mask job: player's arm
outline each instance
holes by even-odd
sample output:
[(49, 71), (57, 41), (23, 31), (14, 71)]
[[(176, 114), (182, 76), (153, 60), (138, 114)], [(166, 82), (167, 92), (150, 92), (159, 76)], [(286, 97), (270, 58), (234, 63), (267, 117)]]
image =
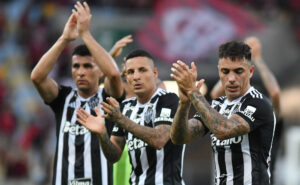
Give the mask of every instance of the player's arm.
[(78, 33), (76, 29), (77, 20), (74, 14), (72, 14), (69, 18), (66, 24), (63, 32), (59, 39), (56, 42), (41, 58), (37, 64), (34, 68), (31, 74), (31, 79), (33, 82), (39, 93), (46, 103), (49, 103), (53, 101), (58, 95), (58, 86), (56, 82), (48, 76), (50, 72), (55, 64), (58, 58), (63, 50), (70, 41), (74, 40), (78, 37)]
[(123, 151), (125, 143), (125, 138), (123, 137), (115, 136), (111, 136), (110, 139), (107, 133), (105, 134), (98, 134), (98, 137), (100, 141), (101, 147), (104, 153), (106, 158), (111, 162), (114, 163), (118, 161), (119, 161)]
[(267, 66), (262, 57), (261, 52), (261, 45), (259, 40), (255, 37), (250, 37), (245, 39), (245, 43), (249, 45), (251, 49), (252, 58), (254, 63), (258, 70), (261, 77), (263, 83), (270, 97), (277, 119), (278, 118), (280, 111), (280, 87), (274, 75), (270, 69)]
[(157, 78), (156, 79), (156, 86), (159, 88), (166, 90), (166, 85), (165, 84), (161, 79)]
[(214, 86), (211, 91), (210, 93), (211, 99), (215, 99), (221, 96), (224, 96), (225, 94), (224, 88), (223, 87), (221, 81), (219, 80)]
[(183, 144), (196, 140), (196, 139), (205, 135), (205, 129), (202, 123), (198, 120), (193, 118), (189, 120), (188, 121), (188, 116), (191, 104), (192, 103), (188, 102), (184, 103), (180, 101), (175, 115), (173, 121), (171, 129), (170, 134), (171, 139), (174, 144)]
[(201, 79), (196, 86), (197, 72), (197, 68), (193, 62), (191, 66), (191, 69), (184, 63), (181, 61), (176, 61), (178, 62), (173, 64), (171, 77), (176, 80), (179, 88), (189, 99), (193, 105), (202, 121), (203, 124), (219, 139), (225, 139), (233, 137), (242, 135), (246, 133), (250, 132), (250, 127), (248, 123), (243, 118), (238, 115), (233, 115), (228, 119), (219, 113), (214, 109), (210, 106), (205, 97), (199, 91), (205, 80)]
[(77, 112), (77, 121), (91, 131), (97, 134), (100, 142), (101, 147), (105, 156), (109, 161), (113, 163), (118, 161), (120, 158), (124, 148), (125, 143), (125, 139), (124, 137), (114, 136), (109, 137), (105, 124), (105, 121), (98, 108), (96, 106), (95, 110), (96, 116), (94, 116), (88, 113), (84, 110), (80, 108)]
[(114, 98), (110, 97), (107, 100), (108, 104), (104, 102), (101, 102), (102, 108), (106, 114), (103, 116), (108, 119), (109, 119), (119, 126), (127, 131), (132, 133), (135, 136), (141, 139), (153, 147), (157, 149), (159, 149), (163, 148), (170, 138), (170, 125), (163, 124), (156, 126), (153, 128), (145, 126), (142, 126), (131, 120), (120, 112), (119, 104)]
[(132, 42), (133, 42), (132, 36), (130, 35), (128, 35), (124, 37), (117, 41), (111, 49), (109, 53), (110, 53), (110, 55), (114, 58), (116, 58), (120, 56), (124, 47), (128, 44)]
[(100, 45), (98, 43), (94, 38), (90, 32), (89, 27), (91, 19), (90, 9), (87, 3), (85, 1), (82, 5), (79, 1), (75, 4), (76, 12), (74, 9), (73, 12), (76, 16), (78, 20), (78, 26), (77, 26), (79, 34), (82, 39), (94, 58), (96, 63), (99, 67), (106, 77), (104, 84), (104, 88), (107, 93), (112, 96), (118, 98), (122, 96), (123, 92), (122, 80), (120, 74), (118, 67), (111, 55)]
[(203, 95), (197, 90), (190, 92), (189, 97), (194, 107), (205, 125), (217, 138), (221, 140), (230, 138), (243, 135), (250, 132), (250, 126), (248, 122), (243, 118), (240, 116), (236, 114), (234, 114), (228, 119), (224, 116), (211, 107)]

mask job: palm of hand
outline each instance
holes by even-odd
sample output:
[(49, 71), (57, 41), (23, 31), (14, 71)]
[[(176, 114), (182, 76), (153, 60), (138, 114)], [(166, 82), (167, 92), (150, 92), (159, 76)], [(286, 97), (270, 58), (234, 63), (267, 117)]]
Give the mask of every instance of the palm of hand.
[(93, 132), (100, 133), (102, 132), (105, 126), (105, 122), (103, 118), (99, 116), (95, 117), (96, 116), (89, 115), (85, 122), (85, 126), (91, 131)]

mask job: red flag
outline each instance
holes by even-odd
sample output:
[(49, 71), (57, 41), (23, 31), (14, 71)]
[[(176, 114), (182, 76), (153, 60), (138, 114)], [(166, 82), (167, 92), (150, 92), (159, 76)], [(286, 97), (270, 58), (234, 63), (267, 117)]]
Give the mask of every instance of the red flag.
[(209, 51), (213, 51), (222, 43), (237, 37), (243, 37), (250, 31), (260, 29), (263, 27), (261, 22), (257, 20), (255, 16), (240, 7), (224, 1), (216, 0), (205, 1), (203, 0), (163, 0), (156, 3), (155, 8), (155, 14), (147, 22), (145, 26), (137, 32), (137, 38), (141, 45), (155, 56), (164, 61), (171, 63), (179, 59), (190, 61), (207, 56)]

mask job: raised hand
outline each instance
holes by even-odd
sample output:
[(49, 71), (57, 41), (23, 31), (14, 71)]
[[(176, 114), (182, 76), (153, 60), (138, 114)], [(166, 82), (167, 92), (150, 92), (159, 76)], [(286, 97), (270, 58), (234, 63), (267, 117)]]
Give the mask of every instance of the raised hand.
[(84, 34), (89, 32), (89, 27), (92, 16), (90, 13), (90, 9), (87, 3), (85, 2), (83, 2), (83, 4), (78, 1), (74, 6), (76, 10), (73, 9), (72, 12), (76, 15), (77, 21), (77, 28), (80, 36), (82, 36)]
[(117, 41), (111, 49), (109, 53), (110, 53), (110, 55), (114, 58), (116, 58), (121, 55), (122, 51), (123, 48), (128, 44), (132, 42), (133, 42), (132, 35), (128, 35), (126, 36), (121, 39)]
[(179, 60), (178, 59), (177, 63), (173, 63), (173, 67), (171, 69), (172, 72), (171, 77), (172, 78), (177, 82), (179, 89), (180, 87), (181, 92), (187, 95), (190, 91), (192, 91), (196, 89), (196, 85), (197, 71), (196, 67), (193, 62), (192, 65), (192, 69), (189, 69), (189, 68), (186, 64)]
[(88, 129), (92, 132), (94, 132), (98, 134), (101, 134), (107, 132), (105, 125), (105, 121), (102, 115), (97, 107), (94, 108), (96, 109), (94, 109), (97, 116), (94, 116), (86, 112), (85, 110), (81, 109), (77, 110), (77, 121)]
[(109, 97), (105, 99), (109, 102), (107, 103), (106, 103), (102, 101), (100, 104), (102, 105), (102, 110), (106, 113), (102, 116), (116, 123), (120, 123), (119, 122), (122, 117), (122, 113), (121, 113), (119, 104), (114, 98), (110, 97)]
[(252, 58), (255, 63), (260, 59), (261, 59), (261, 44), (258, 38), (254, 37), (249, 37), (245, 39), (245, 43), (250, 46), (251, 50), (251, 52)]
[(69, 18), (66, 24), (65, 25), (62, 35), (62, 38), (68, 41), (70, 41), (75, 40), (78, 36), (79, 35), (77, 29), (77, 19), (74, 13), (72, 13)]

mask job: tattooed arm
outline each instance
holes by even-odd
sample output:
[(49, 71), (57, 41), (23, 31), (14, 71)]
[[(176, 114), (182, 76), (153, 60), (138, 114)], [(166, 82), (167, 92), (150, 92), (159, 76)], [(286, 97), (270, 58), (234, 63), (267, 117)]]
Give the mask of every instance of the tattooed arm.
[(164, 147), (170, 137), (170, 125), (163, 124), (159, 125), (154, 128), (143, 126), (140, 125), (131, 120), (120, 112), (119, 104), (114, 98), (110, 97), (106, 99), (109, 104), (102, 102), (101, 101), (102, 109), (107, 113), (103, 116), (108, 119), (109, 119), (115, 123), (120, 127), (124, 128), (126, 131), (130, 132), (135, 136), (141, 139), (156, 149), (160, 149)]
[(172, 124), (170, 135), (171, 139), (174, 144), (183, 144), (196, 140), (196, 139), (205, 135), (205, 131), (204, 127), (201, 122), (196, 119), (192, 119), (188, 120), (188, 115), (190, 107), (190, 103), (184, 103), (180, 102)]
[(77, 110), (77, 121), (91, 131), (97, 134), (100, 141), (101, 146), (105, 156), (109, 161), (113, 163), (116, 162), (120, 159), (125, 143), (125, 138), (123, 137), (113, 136), (109, 138), (105, 124), (105, 121), (100, 112), (98, 108), (96, 106), (95, 111), (95, 112), (97, 116), (94, 116), (88, 113), (82, 109)]
[(154, 128), (143, 126), (140, 125), (131, 120), (127, 117), (123, 115), (122, 116), (116, 123), (127, 131), (132, 133), (135, 136), (141, 139), (148, 144), (158, 150), (162, 149), (170, 138), (170, 130), (171, 126), (169, 125), (164, 125), (166, 124), (159, 125)]
[(209, 104), (203, 95), (197, 90), (190, 92), (189, 97), (194, 107), (200, 116), (203, 122), (208, 128), (217, 138), (222, 140), (225, 139), (243, 135), (243, 134), (251, 132), (250, 131), (250, 127), (248, 123), (243, 118), (236, 114), (234, 114), (228, 119), (219, 113), (209, 105)]
[(244, 119), (238, 115), (234, 114), (228, 119), (219, 113), (211, 107), (205, 98), (200, 92), (199, 90), (204, 81), (203, 79), (199, 81), (196, 86), (197, 71), (196, 67), (194, 63), (191, 64), (191, 69), (184, 63), (181, 61), (176, 61), (178, 62), (173, 64), (171, 77), (176, 80), (177, 84), (181, 91), (189, 97), (189, 99), (198, 113), (201, 119), (203, 124), (219, 139), (224, 139), (242, 135), (246, 133), (250, 132), (250, 127), (248, 123)]
[(111, 136), (111, 138), (110, 139), (108, 135), (107, 132), (103, 134), (98, 134), (98, 137), (100, 141), (101, 147), (105, 156), (110, 162), (114, 163), (118, 161), (119, 161), (123, 151), (125, 143), (125, 138), (123, 137), (115, 136)]

